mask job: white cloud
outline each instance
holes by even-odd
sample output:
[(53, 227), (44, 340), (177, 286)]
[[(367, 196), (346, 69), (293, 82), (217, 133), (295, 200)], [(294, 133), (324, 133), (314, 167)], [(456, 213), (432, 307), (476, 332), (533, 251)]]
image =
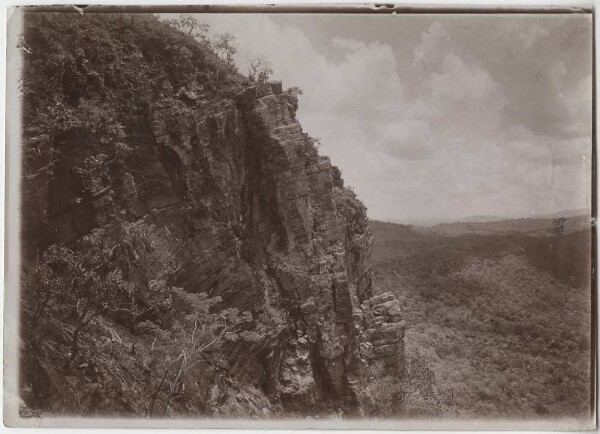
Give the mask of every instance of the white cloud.
[(429, 125), (425, 120), (411, 119), (403, 119), (401, 118), (393, 122), (384, 123), (379, 125), (376, 132), (376, 136), (382, 153), (385, 153), (396, 158), (411, 160), (418, 160), (430, 157), (433, 155), (438, 144), (436, 138), (433, 134)]
[(444, 58), (442, 65), (441, 72), (434, 72), (428, 81), (428, 85), (433, 94), (452, 101), (464, 101), (469, 100), (480, 101), (484, 101), (493, 96), (498, 87), (489, 74), (480, 67), (466, 64), (462, 59), (453, 53), (449, 53)]
[[(372, 218), (460, 217), (476, 214), (526, 214), (556, 211), (561, 208), (579, 208), (589, 205), (591, 100), (591, 75), (573, 82), (569, 77), (571, 65), (560, 59), (560, 53), (553, 53), (541, 79), (524, 69), (521, 75), (531, 81), (507, 79), (506, 70), (522, 68), (540, 49), (540, 43), (551, 36), (546, 25), (528, 22), (517, 29), (504, 26), (498, 36), (509, 49), (497, 42), (498, 52), (477, 52), (478, 43), (465, 38), (469, 30), (448, 29), (441, 18), (421, 32), (420, 40), (406, 58), (399, 58), (395, 48), (402, 40), (364, 41), (351, 37), (334, 36), (320, 40), (320, 48), (316, 47), (301, 25), (281, 25), (269, 15), (227, 15), (202, 16), (216, 32), (229, 31), (236, 36), (238, 47), (236, 62), (243, 73), (251, 58), (263, 56), (272, 62), (275, 77), (287, 87), (297, 86), (303, 89), (298, 116), (306, 132), (322, 139), (321, 151), (342, 169), (344, 177), (367, 205)], [(555, 129), (548, 125), (547, 119), (557, 119)], [(497, 62), (492, 56), (503, 56), (507, 63)]]

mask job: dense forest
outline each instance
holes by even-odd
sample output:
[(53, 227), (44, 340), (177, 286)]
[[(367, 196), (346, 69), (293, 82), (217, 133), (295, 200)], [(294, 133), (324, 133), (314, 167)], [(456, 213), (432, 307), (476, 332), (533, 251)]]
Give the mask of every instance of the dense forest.
[[(407, 324), (406, 341), (407, 353), (420, 352), (435, 375), (435, 405), (429, 407), (430, 415), (460, 417), (586, 417), (590, 416), (591, 377), (591, 230), (574, 232), (563, 236), (536, 236), (515, 232), (451, 236), (427, 229), (380, 222), (370, 222), (376, 240), (374, 254), (376, 284), (398, 295)], [(539, 229), (552, 225), (552, 221), (543, 221)], [(488, 223), (480, 225), (500, 227), (509, 225)], [(536, 221), (518, 225), (533, 228)]]

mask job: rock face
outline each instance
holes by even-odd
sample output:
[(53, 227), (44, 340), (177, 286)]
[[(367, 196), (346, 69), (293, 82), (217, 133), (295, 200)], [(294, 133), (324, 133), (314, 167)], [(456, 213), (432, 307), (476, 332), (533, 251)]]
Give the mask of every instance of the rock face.
[[(343, 184), (339, 172), (326, 157), (319, 156), (312, 139), (304, 133), (296, 117), (297, 98), (282, 91), (281, 83), (244, 86), (237, 95), (206, 101), (189, 89), (177, 94), (190, 109), (176, 112), (157, 103), (127, 118), (121, 144), (113, 155), (99, 154), (94, 132), (86, 125), (67, 128), (48, 139), (58, 151), (50, 171), (42, 162), (27, 165), (24, 175), (25, 243), (30, 250), (42, 250), (54, 242), (76, 245), (79, 238), (99, 230), (107, 240), (121, 243), (115, 254), (124, 276), (134, 286), (135, 299), (143, 305), (151, 295), (153, 271), (160, 259), (142, 235), (126, 238), (130, 226), (141, 222), (160, 239), (164, 249), (172, 252), (173, 269), (167, 284), (190, 292), (222, 297), (223, 305), (252, 313), (253, 321), (245, 336), (227, 348), (228, 377), (247, 391), (236, 396), (230, 388), (213, 386), (208, 395), (216, 414), (222, 414), (227, 398), (236, 402), (235, 407), (256, 407), (252, 414), (268, 414), (273, 403), (288, 409), (310, 409), (325, 401), (356, 408), (366, 387), (368, 363), (384, 362), (388, 374), (401, 375), (403, 363), (403, 324), (392, 294), (373, 295), (370, 260), (373, 238), (369, 232), (365, 208)], [(244, 399), (262, 393), (266, 398), (256, 399)], [(96, 169), (95, 160), (109, 161)]]
[(404, 372), (404, 340), (405, 325), (401, 318), (401, 310), (398, 302), (393, 294), (386, 292), (372, 297), (364, 301), (361, 306), (364, 322), (363, 342), (361, 346), (363, 356), (371, 364), (380, 364), (383, 369), (383, 373), (392, 376), (402, 376)]

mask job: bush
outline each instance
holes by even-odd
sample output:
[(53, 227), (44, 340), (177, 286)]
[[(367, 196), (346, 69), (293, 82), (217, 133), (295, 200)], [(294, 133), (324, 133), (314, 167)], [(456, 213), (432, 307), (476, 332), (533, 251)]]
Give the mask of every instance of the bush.
[(149, 399), (146, 416), (152, 417), (159, 402), (163, 404), (163, 414), (165, 414), (172, 402), (178, 399), (185, 398), (185, 382), (195, 383), (196, 379), (187, 377), (194, 374), (194, 367), (204, 362), (203, 354), (218, 349), (221, 344), (227, 340), (235, 340), (243, 325), (251, 321), (253, 316), (247, 311), (240, 315), (238, 310), (233, 308), (215, 311), (215, 307), (221, 303), (221, 297), (210, 297), (205, 293), (193, 294), (179, 288), (172, 288), (173, 307), (183, 318), (174, 322), (168, 333), (162, 333), (146, 328), (157, 336), (152, 346), (152, 362), (154, 375), (149, 386)]
[(409, 350), (405, 360), (406, 364), (403, 377), (381, 376), (383, 369), (378, 363), (371, 367), (369, 374), (370, 378), (375, 378), (369, 385), (369, 390), (374, 403), (373, 414), (383, 416), (405, 416), (409, 417), (422, 416), (431, 416), (439, 414), (439, 409), (441, 405), (441, 400), (434, 374), (427, 359), (418, 349)]
[(78, 355), (80, 335), (95, 318), (111, 309), (116, 309), (120, 299), (129, 295), (132, 289), (131, 284), (123, 280), (121, 272), (112, 263), (113, 250), (107, 246), (97, 232), (82, 238), (83, 249), (76, 252), (62, 245), (53, 245), (43, 253), (39, 263), (24, 272), (25, 280), (23, 288), (24, 312), (28, 324), (35, 337), (37, 324), (45, 316), (50, 316), (74, 327), (70, 349), (70, 359), (72, 360)]

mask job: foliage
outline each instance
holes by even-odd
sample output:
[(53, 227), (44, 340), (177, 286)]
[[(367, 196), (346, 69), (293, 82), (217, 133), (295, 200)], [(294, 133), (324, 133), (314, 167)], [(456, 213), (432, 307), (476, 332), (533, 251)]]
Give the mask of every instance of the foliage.
[[(103, 124), (98, 117), (112, 114), (113, 120), (106, 124), (108, 129), (128, 123), (126, 118), (167, 99), (177, 99), (176, 93), (179, 88), (203, 88), (208, 97), (220, 87), (230, 86), (232, 82), (240, 82), (244, 78), (233, 73), (232, 56), (235, 52), (234, 39), (229, 34), (218, 35), (212, 44), (205, 40), (207, 27), (186, 15), (165, 23), (150, 14), (88, 14), (77, 16), (36, 12), (26, 15), (24, 32), (20, 44), (26, 48), (21, 88), (23, 95), (25, 138), (52, 135), (73, 126)], [(82, 109), (81, 104), (96, 110), (94, 114)], [(224, 80), (222, 71), (226, 71), (228, 80)], [(98, 130), (98, 137), (105, 136)], [(118, 122), (114, 113), (119, 113)]]
[(555, 234), (557, 238), (562, 238), (563, 234), (565, 230), (565, 223), (567, 222), (567, 218), (565, 217), (559, 217), (552, 220), (555, 227)]
[(179, 288), (172, 288), (173, 308), (182, 314), (184, 318), (176, 321), (170, 331), (166, 334), (159, 335), (152, 344), (152, 353), (155, 361), (153, 369), (156, 374), (152, 376), (153, 380), (150, 385), (150, 398), (146, 412), (146, 416), (153, 416), (158, 401), (162, 400), (164, 408), (163, 415), (174, 400), (185, 398), (185, 390), (186, 378), (197, 365), (204, 362), (202, 355), (206, 352), (212, 350), (222, 344), (227, 339), (231, 340), (236, 338), (240, 330), (239, 326), (252, 320), (252, 316), (248, 312), (240, 315), (238, 310), (230, 308), (215, 312), (214, 308), (222, 301), (220, 297), (208, 297), (206, 293), (191, 294)]
[(73, 325), (72, 340), (69, 357), (74, 360), (79, 350), (78, 342), (82, 332), (99, 315), (106, 313), (108, 309), (115, 308), (120, 298), (128, 295), (132, 289), (131, 285), (123, 280), (121, 272), (112, 265), (112, 248), (104, 244), (95, 233), (82, 238), (82, 243), (85, 248), (77, 253), (61, 245), (54, 245), (44, 252), (39, 263), (30, 270), (24, 273), (25, 279), (23, 290), (26, 316), (30, 327), (33, 331), (44, 316), (51, 316)]
[(375, 365), (370, 368), (369, 376), (372, 380), (369, 384), (369, 389), (374, 405), (370, 412), (376, 415), (386, 417), (410, 417), (433, 416), (438, 412), (441, 397), (437, 389), (435, 376), (427, 359), (416, 347), (405, 356), (405, 363), (404, 376), (400, 378), (396, 377), (384, 376), (382, 367)]
[(271, 63), (263, 57), (258, 57), (250, 61), (249, 77), (250, 81), (257, 81), (260, 83), (266, 83), (271, 75), (274, 73), (271, 67)]
[(368, 220), (366, 212), (366, 208), (362, 202), (358, 200), (355, 193), (350, 188), (338, 187), (334, 187), (333, 190), (334, 201), (336, 208), (336, 212), (337, 220), (341, 222), (345, 222), (345, 232), (350, 236), (357, 234), (363, 234), (367, 232), (368, 228)]
[[(22, 275), (22, 326), (23, 350), (22, 391), (27, 405), (57, 414), (70, 413), (90, 415), (105, 411), (114, 414), (201, 413), (211, 386), (225, 367), (225, 344), (238, 338), (253, 320), (251, 313), (221, 308), (218, 297), (187, 293), (171, 286), (181, 266), (183, 235), (171, 232), (171, 227), (118, 207), (113, 215), (110, 204), (108, 222), (86, 222), (78, 215), (59, 228), (74, 229), (63, 244), (54, 244), (55, 238), (38, 236), (42, 230), (25, 226), (24, 237), (35, 241), (25, 257)], [(40, 211), (38, 201), (27, 202), (29, 194), (24, 193), (23, 216), (42, 212), (41, 225), (53, 224), (51, 220), (99, 203), (88, 200), (93, 196), (109, 200), (122, 192), (114, 184), (127, 174), (136, 178), (136, 161), (149, 155), (140, 152), (140, 142), (154, 135), (154, 119), (185, 120), (192, 116), (194, 109), (208, 102), (226, 104), (248, 85), (247, 79), (236, 72), (232, 61), (236, 50), (232, 35), (223, 34), (209, 42), (206, 26), (183, 16), (169, 23), (149, 14), (87, 14), (26, 13), (21, 44), (25, 61), (21, 86), (23, 105), (24, 190), (38, 195), (33, 179), (65, 177), (67, 186), (75, 192), (56, 213)], [(100, 195), (110, 187), (115, 189), (105, 197)]]
[(212, 46), (216, 54), (229, 65), (233, 65), (233, 56), (237, 51), (235, 44), (235, 37), (231, 34), (226, 32), (224, 33), (218, 34), (213, 38), (212, 42)]
[(397, 417), (403, 414), (402, 403), (403, 390), (401, 381), (397, 377), (387, 376), (375, 377), (369, 385), (369, 389), (373, 403), (373, 408), (369, 408), (369, 413), (373, 415), (378, 415), (382, 417)]
[(187, 14), (181, 14), (178, 18), (174, 19), (168, 19), (164, 21), (188, 35), (205, 43), (208, 43), (208, 32), (210, 27), (207, 23), (202, 23), (192, 16)]
[(303, 95), (303, 92), (301, 88), (297, 87), (291, 87), (286, 90), (287, 95), (288, 94), (294, 96), (298, 96)]
[(123, 238), (119, 245), (126, 251), (135, 246), (142, 246), (146, 252), (144, 268), (146, 273), (147, 283), (147, 291), (144, 298), (144, 304), (157, 308), (170, 308), (171, 301), (170, 290), (167, 283), (169, 279), (175, 272), (177, 268), (176, 254), (182, 246), (182, 241), (173, 236), (167, 228), (158, 228), (143, 219), (135, 222), (123, 225)]
[[(418, 348), (434, 374), (439, 404), (435, 416), (458, 416), (533, 417), (545, 414), (569, 416), (586, 416), (589, 407), (590, 351), (590, 301), (587, 260), (582, 260), (589, 252), (586, 232), (569, 234), (562, 237), (535, 237), (513, 234), (445, 236), (399, 225), (371, 222), (370, 227), (376, 239), (374, 251), (376, 285), (383, 290), (394, 291), (402, 305), (403, 315), (408, 327), (405, 340), (407, 355)], [(571, 262), (572, 257), (581, 259)]]
[[(89, 390), (86, 367), (95, 366), (104, 371), (104, 376), (122, 378), (117, 358), (123, 363), (123, 350), (115, 352), (115, 345), (128, 348), (125, 360), (139, 360), (145, 373), (130, 393), (139, 388), (137, 399), (143, 396), (141, 412), (154, 417), (160, 409), (163, 415), (175, 407), (181, 412), (190, 407), (197, 413), (204, 408), (208, 396), (205, 388), (211, 385), (203, 380), (207, 375), (214, 379), (220, 369), (227, 366), (219, 355), (223, 344), (234, 341), (243, 336), (253, 317), (252, 313), (220, 308), (221, 297), (208, 297), (206, 293), (190, 293), (178, 288), (172, 288), (167, 284), (176, 269), (177, 242), (172, 236), (144, 221), (140, 221), (123, 225), (121, 241), (113, 245), (105, 243), (105, 232), (98, 230), (85, 237), (72, 248), (53, 245), (23, 273), (24, 322), (26, 327), (23, 339), (38, 352), (51, 350), (57, 360), (70, 362), (70, 374), (63, 374), (71, 383), (77, 379), (82, 383), (77, 390), (86, 399), (93, 399), (85, 411), (98, 411), (97, 400), (113, 399), (99, 389)], [(120, 269), (133, 249), (136, 259), (147, 271), (148, 292), (142, 296), (132, 283), (124, 278)], [(132, 325), (150, 310), (163, 312), (165, 321), (144, 320), (133, 330), (126, 332), (117, 328), (117, 316), (125, 314)], [(107, 332), (111, 342), (109, 354), (104, 348)], [(59, 346), (63, 335), (70, 341)]]

